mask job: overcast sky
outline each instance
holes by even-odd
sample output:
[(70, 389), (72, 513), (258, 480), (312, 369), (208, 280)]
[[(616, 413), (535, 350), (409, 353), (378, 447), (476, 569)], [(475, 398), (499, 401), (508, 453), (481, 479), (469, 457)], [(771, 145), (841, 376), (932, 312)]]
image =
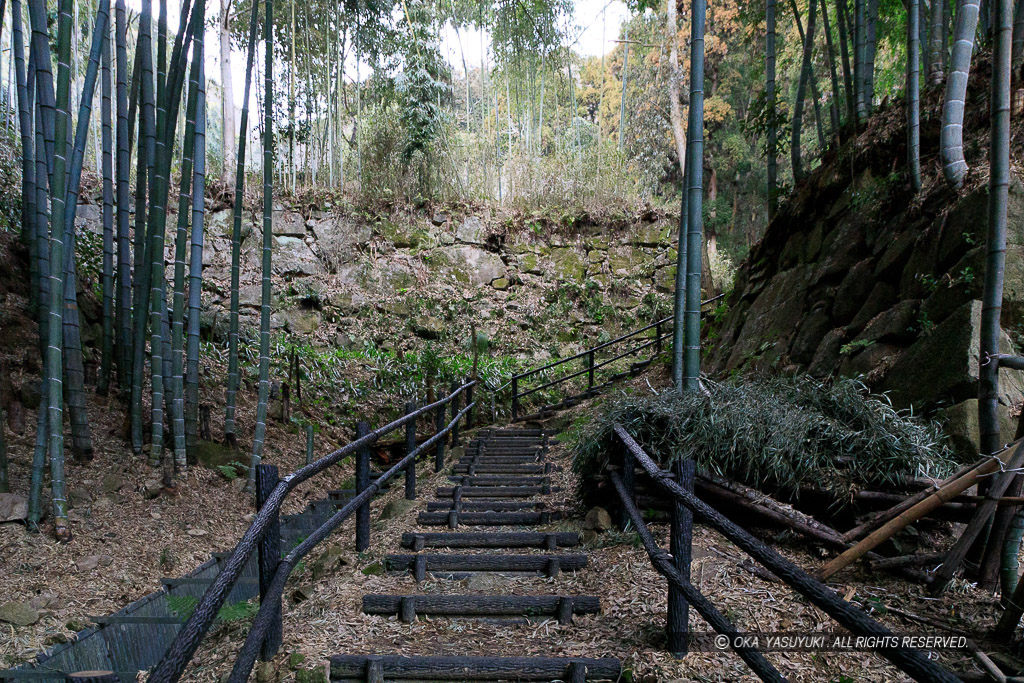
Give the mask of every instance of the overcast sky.
[[(627, 14), (626, 5), (620, 0), (576, 0), (574, 8), (575, 14), (572, 21), (573, 49), (581, 55), (599, 55), (612, 49), (620, 27)], [(481, 45), (479, 32), (471, 29), (460, 31), (465, 58), (470, 70), (481, 63)], [(233, 90), (236, 106), (240, 107), (244, 94), (245, 55), (237, 50), (232, 53)], [(214, 31), (208, 31), (206, 36), (207, 78), (220, 82), (218, 37)], [(454, 31), (449, 28), (442, 36), (442, 52), (456, 72), (462, 73), (462, 57)], [(218, 12), (220, 6), (218, 0), (209, 0), (207, 14), (212, 15)], [(169, 16), (170, 25), (177, 26), (177, 16)], [(485, 35), (483, 49), (489, 52), (489, 43)], [(348, 66), (354, 74), (354, 62)], [(138, 8), (138, 0), (131, 3)], [(176, 14), (172, 8), (168, 14)]]

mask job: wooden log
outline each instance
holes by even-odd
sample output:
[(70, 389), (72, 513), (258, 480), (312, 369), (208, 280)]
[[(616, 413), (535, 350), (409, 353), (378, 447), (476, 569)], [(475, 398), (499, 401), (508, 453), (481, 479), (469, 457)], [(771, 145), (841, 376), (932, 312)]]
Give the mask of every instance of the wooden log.
[[(549, 681), (558, 680), (571, 681), (620, 680), (621, 666), (617, 659), (497, 657), (448, 656), (442, 657), (411, 657), (390, 655), (372, 658), (379, 670), (380, 680), (438, 680), (461, 681)], [(330, 675), (333, 683), (345, 683), (370, 680), (367, 676), (370, 666), (370, 657), (363, 655), (338, 655), (330, 657)]]
[(520, 465), (537, 464), (541, 460), (539, 454), (509, 455), (503, 456), (493, 455), (488, 451), (487, 455), (476, 456), (476, 455), (460, 457), (456, 464), (461, 465), (467, 465), (476, 462), (477, 464), (506, 465)]
[(925, 516), (944, 503), (948, 502), (978, 482), (979, 478), (996, 471), (1003, 465), (1018, 451), (1024, 451), (1024, 440), (1020, 440), (991, 458), (986, 458), (972, 470), (951, 482), (930, 493), (925, 499), (902, 512), (826, 565), (819, 574), (822, 579), (827, 579), (914, 522)]
[(832, 529), (831, 533), (821, 530), (818, 525), (810, 526), (803, 521), (800, 514), (790, 516), (759, 502), (755, 502), (741, 495), (729, 490), (724, 489), (709, 481), (698, 478), (698, 488), (703, 496), (712, 496), (729, 502), (741, 509), (792, 529), (807, 537), (824, 543), (832, 547), (846, 548), (846, 544), (842, 542), (838, 533)]
[(454, 521), (455, 525), (488, 526), (519, 525), (543, 525), (561, 519), (561, 514), (557, 512), (457, 512), (453, 510), (448, 512), (420, 512), (417, 518), (417, 523), (425, 526), (450, 525)]
[[(546, 508), (545, 502), (498, 501), (474, 500), (472, 501), (459, 501), (460, 511), (469, 511), (478, 512), (485, 511), (494, 512), (537, 511)], [(440, 511), (449, 511), (456, 503), (444, 501), (430, 501), (427, 505), (427, 511), (435, 512)]]
[[(356, 511), (355, 548), (357, 552), (363, 552), (369, 547), (370, 539), (370, 505), (368, 500), (365, 504), (359, 506)], [(359, 448), (356, 454), (355, 485), (357, 494), (361, 493), (370, 486), (369, 477), (370, 468), (369, 463), (370, 453), (367, 447)], [(365, 421), (358, 421), (356, 427), (356, 436), (358, 440), (370, 433), (369, 423)]]
[(422, 547), (471, 548), (551, 548), (552, 542), (555, 547), (571, 547), (579, 545), (580, 539), (579, 534), (574, 532), (546, 533), (528, 532), (481, 533), (467, 532), (458, 533), (404, 533), (401, 542), (402, 546), (408, 548), (416, 548), (418, 538), (422, 541)]
[(900, 515), (900, 514), (928, 498), (931, 494), (968, 473), (977, 467), (978, 463), (963, 467), (950, 477), (928, 489), (923, 490), (916, 494), (895, 505), (890, 509), (873, 516), (856, 527), (845, 532), (842, 536), (844, 541), (851, 542), (867, 534)]
[(102, 670), (89, 670), (87, 671), (80, 671), (68, 674), (67, 678), (70, 683), (119, 683), (119, 678), (114, 672)]
[(1000, 473), (991, 483), (987, 492), (985, 501), (978, 505), (974, 515), (964, 532), (948, 552), (942, 564), (935, 572), (931, 588), (933, 594), (941, 592), (952, 578), (975, 541), (985, 528), (997, 508), (997, 502), (1012, 482), (1018, 469), (1024, 464), (1024, 445), (1014, 451), (1007, 465), (1009, 471)]
[[(270, 587), (281, 559), (281, 528), (280, 517), (276, 512), (271, 518), (267, 530), (258, 546), (258, 556), (259, 592), (261, 604), (271, 599), (269, 595)], [(260, 652), (261, 661), (269, 661), (275, 656), (283, 641), (283, 619), (279, 595)], [(256, 468), (255, 476), (257, 513), (263, 508), (279, 482), (277, 466), (260, 464)]]
[[(405, 500), (416, 500), (416, 461), (413, 457), (405, 469)], [(413, 419), (406, 423), (405, 428), (405, 444), (403, 457), (407, 456), (417, 448), (416, 425), (417, 420)], [(416, 411), (416, 401), (410, 401), (405, 404), (405, 414), (410, 415)]]
[[(692, 513), (679, 501), (674, 499), (674, 503), (670, 525), (670, 550), (675, 568), (686, 581), (690, 581), (691, 573), (692, 545)], [(668, 613), (666, 623), (666, 633), (669, 652), (678, 657), (685, 656), (688, 652), (689, 620), (689, 604), (683, 593), (670, 583), (668, 597)], [(676, 479), (685, 490), (692, 493), (694, 488), (695, 464), (693, 460), (676, 460), (671, 467)], [(629, 469), (633, 470), (633, 458), (631, 454), (628, 459)]]
[(556, 469), (550, 464), (533, 463), (521, 464), (494, 464), (478, 463), (476, 464), (458, 464), (453, 467), (453, 473), (457, 475), (515, 475), (524, 476), (546, 474)]
[(407, 570), (414, 567), (418, 560), (424, 562), (426, 571), (504, 571), (527, 572), (547, 572), (550, 559), (557, 559), (561, 570), (570, 571), (583, 570), (587, 565), (587, 556), (583, 554), (543, 555), (494, 555), (490, 554), (468, 555), (434, 554), (420, 554), (416, 555), (401, 554), (386, 556), (384, 563), (388, 570)]
[[(560, 487), (552, 487), (547, 492), (540, 486), (500, 487), (495, 486), (479, 487), (467, 486), (469, 487), (461, 487), (463, 497), (487, 498), (506, 498), (529, 497), (560, 491)], [(437, 498), (448, 498), (453, 496), (456, 487), (439, 487), (436, 491)]]
[(944, 554), (940, 552), (915, 554), (881, 558), (870, 562), (871, 568), (877, 570), (885, 570), (903, 567), (909, 567), (936, 564), (942, 561)]
[[(449, 595), (437, 595), (433, 594), (412, 596), (398, 595), (366, 594), (362, 600), (363, 612), (367, 614), (390, 615), (399, 613), (402, 599), (411, 597), (414, 601), (416, 613), (420, 615), (449, 616), (556, 616), (560, 602), (564, 596), (552, 595), (543, 596)], [(600, 612), (600, 599), (595, 596), (571, 596), (573, 615), (596, 614)]]
[(528, 486), (543, 486), (550, 483), (549, 477), (543, 476), (536, 477), (526, 476), (487, 476), (489, 475), (475, 476), (450, 476), (448, 481), (465, 486), (505, 486), (509, 487)]
[(740, 496), (762, 507), (769, 509), (778, 514), (793, 520), (794, 524), (793, 528), (799, 527), (807, 530), (807, 534), (814, 534), (817, 538), (840, 540), (840, 534), (834, 529), (820, 522), (812, 517), (761, 492), (729, 479), (710, 474), (702, 474), (697, 477), (696, 482), (698, 488), (703, 488), (706, 483)]

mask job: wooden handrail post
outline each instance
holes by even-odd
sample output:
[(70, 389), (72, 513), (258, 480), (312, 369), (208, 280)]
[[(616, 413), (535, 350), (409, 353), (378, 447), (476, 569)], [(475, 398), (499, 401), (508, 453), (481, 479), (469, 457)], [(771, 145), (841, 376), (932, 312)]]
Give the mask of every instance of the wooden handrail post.
[(662, 349), (662, 342), (661, 321), (657, 321), (655, 328), (656, 339), (655, 348), (655, 356), (661, 355)]
[(314, 454), (314, 430), (312, 425), (306, 425), (306, 455), (305, 464), (308, 465), (312, 463)]
[[(452, 398), (451, 405), (451, 418), (454, 422), (452, 426), (451, 434), (452, 438), (452, 447), (455, 448), (460, 445), (459, 436), (459, 428), (458, 417), (460, 410), (460, 395), (456, 395)], [(459, 386), (457, 382), (452, 382), (451, 394), (458, 390)]]
[(513, 376), (511, 381), (512, 387), (511, 416), (512, 421), (515, 422), (518, 416), (518, 376)]
[[(405, 498), (408, 500), (416, 500), (416, 465), (414, 457), (405, 468)], [(416, 419), (408, 421), (405, 426), (405, 449), (404, 453), (406, 456), (416, 449)], [(416, 401), (408, 401), (405, 406), (405, 414), (408, 415), (416, 410)]]
[[(472, 428), (474, 411), (473, 407), (469, 407), (465, 417), (465, 426), (467, 430)], [(470, 385), (466, 390), (466, 403), (468, 407), (473, 405), (474, 386)], [(465, 383), (471, 382), (475, 377), (466, 377)]]
[[(261, 605), (267, 598), (267, 594), (281, 558), (280, 545), (280, 529), (279, 514), (274, 514), (266, 532), (258, 547), (259, 586)], [(279, 482), (277, 466), (259, 464), (256, 469), (256, 500), (257, 512), (262, 508)], [(272, 623), (268, 629), (261, 648), (260, 659), (269, 662), (276, 654), (283, 640), (283, 626), (280, 601), (278, 601)]]
[[(670, 551), (675, 567), (686, 580), (690, 579), (692, 551), (692, 531), (693, 513), (677, 498), (673, 497), (672, 516), (670, 535)], [(689, 605), (683, 593), (669, 583), (667, 630), (668, 649), (674, 656), (681, 657), (688, 653), (689, 614)], [(695, 467), (694, 460), (676, 460), (671, 469), (676, 475), (678, 483), (687, 491), (692, 493), (694, 485)]]
[[(370, 531), (370, 509), (369, 500), (356, 509), (356, 534), (355, 543), (357, 552), (365, 551), (369, 547)], [(362, 493), (369, 485), (370, 461), (370, 450), (367, 446), (357, 449), (356, 456), (356, 495)], [(362, 438), (371, 432), (369, 423), (365, 421), (358, 421), (356, 428), (356, 439)]]
[(594, 386), (594, 366), (595, 364), (594, 351), (592, 348), (587, 355), (588, 375), (588, 391), (592, 390)]
[[(444, 468), (446, 438), (442, 438), (437, 441), (435, 456), (435, 461), (434, 466), (435, 472), (439, 472)], [(435, 414), (435, 433), (439, 432), (445, 427), (446, 407), (443, 405), (437, 407)]]

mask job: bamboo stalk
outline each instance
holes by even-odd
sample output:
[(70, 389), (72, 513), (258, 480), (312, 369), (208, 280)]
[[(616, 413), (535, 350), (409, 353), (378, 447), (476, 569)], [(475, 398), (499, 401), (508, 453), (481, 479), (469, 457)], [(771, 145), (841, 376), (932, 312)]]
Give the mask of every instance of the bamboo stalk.
[(949, 478), (936, 485), (931, 489), (925, 489), (887, 510), (879, 513), (867, 521), (841, 535), (844, 541), (850, 542), (888, 522), (915, 505), (928, 498), (934, 492), (953, 481), (958, 479), (983, 463), (976, 463), (964, 466)]
[(961, 536), (949, 551), (942, 565), (936, 572), (931, 589), (932, 593), (941, 592), (957, 570), (972, 545), (985, 528), (996, 509), (998, 499), (1005, 491), (1016, 475), (1013, 471), (1021, 467), (1024, 462), (1024, 448), (1018, 448), (1011, 457), (1008, 467), (1011, 471), (1003, 472), (992, 482), (985, 500), (977, 508), (969, 524)]
[(1024, 453), (1024, 440), (1019, 440), (963, 475), (933, 491), (923, 500), (903, 511), (858, 543), (827, 564), (820, 572), (821, 579), (825, 580), (855, 561), (906, 527), (924, 517), (946, 502), (950, 502), (953, 498), (977, 483), (980, 477), (996, 471), (1012, 457), (1019, 452)]

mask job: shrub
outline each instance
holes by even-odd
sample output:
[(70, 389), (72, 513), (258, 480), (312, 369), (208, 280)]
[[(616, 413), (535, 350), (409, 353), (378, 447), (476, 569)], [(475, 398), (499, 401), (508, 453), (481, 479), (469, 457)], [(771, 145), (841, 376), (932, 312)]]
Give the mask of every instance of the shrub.
[(827, 385), (806, 377), (741, 379), (727, 383), (704, 381), (706, 391), (677, 394), (670, 392), (654, 397), (629, 397), (609, 403), (592, 421), (574, 429), (574, 469), (580, 476), (581, 494), (586, 498), (591, 478), (606, 468), (614, 441), (613, 426), (620, 423), (662, 467), (681, 457), (692, 457), (700, 470), (734, 479), (759, 489), (796, 496), (802, 484), (831, 491), (840, 499), (856, 487), (894, 484), (899, 478), (916, 474), (943, 476), (952, 472), (956, 464), (936, 426), (895, 410), (884, 396), (869, 395), (862, 383), (846, 378)]

